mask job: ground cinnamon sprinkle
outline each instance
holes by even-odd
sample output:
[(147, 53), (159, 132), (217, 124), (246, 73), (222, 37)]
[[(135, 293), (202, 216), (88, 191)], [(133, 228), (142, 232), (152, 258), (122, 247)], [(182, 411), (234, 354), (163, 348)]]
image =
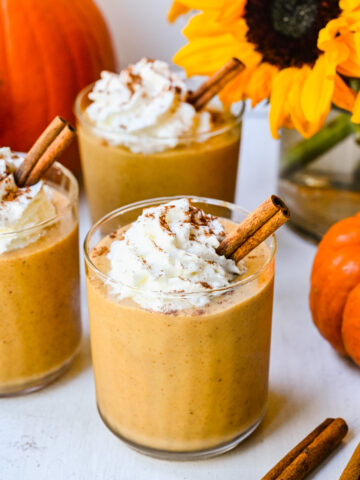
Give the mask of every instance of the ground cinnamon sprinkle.
[(115, 239), (124, 240), (125, 236), (123, 231), (119, 232), (120, 231), (116, 230), (109, 234), (109, 238), (113, 240)]
[(156, 249), (157, 249), (161, 252), (164, 252), (163, 248), (161, 248), (153, 239), (152, 242)]
[(160, 226), (163, 230), (168, 231), (171, 236), (175, 236), (175, 235), (171, 230), (167, 222), (166, 218), (166, 214), (169, 208), (170, 207), (166, 206), (165, 205), (164, 212), (159, 218)]
[(16, 200), (16, 199), (24, 194), (25, 193), (21, 190), (14, 191), (10, 190), (12, 191), (8, 191), (4, 197), (3, 196), (3, 201), (6, 202), (12, 201)]
[(102, 255), (107, 254), (109, 252), (109, 248), (105, 246), (101, 246), (99, 247), (95, 247), (92, 252), (92, 257), (95, 258)]

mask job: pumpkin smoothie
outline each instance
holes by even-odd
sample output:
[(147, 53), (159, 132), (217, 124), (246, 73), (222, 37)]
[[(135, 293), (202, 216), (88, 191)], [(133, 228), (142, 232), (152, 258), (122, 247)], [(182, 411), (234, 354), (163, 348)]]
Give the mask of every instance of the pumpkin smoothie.
[(79, 291), (78, 236), (77, 207), (77, 184), (73, 176), (59, 164), (54, 165), (42, 180), (30, 187), (18, 188), (15, 183), (13, 173), (23, 158), (11, 153), (10, 149), (2, 148), (0, 154), (0, 315), (0, 396), (35, 390), (47, 384), (59, 375), (70, 363), (78, 348), (81, 335)]
[[(142, 206), (134, 206), (132, 219), (128, 208), (108, 219), (109, 231), (117, 224), (119, 229), (105, 235), (106, 223), (100, 221), (91, 231), (86, 241), (87, 288), (91, 331), (91, 342), (98, 407), (103, 420), (114, 433), (141, 452), (164, 458), (194, 458), (214, 455), (233, 447), (254, 430), (261, 420), (266, 409), (274, 275), (274, 240), (270, 239), (255, 249), (239, 264), (216, 253), (216, 249), (226, 232), (233, 228), (240, 209), (230, 204), (220, 205), (217, 201), (201, 202), (197, 200), (180, 199), (145, 210), (136, 220)], [(207, 211), (220, 209), (223, 219), (203, 213), (204, 206)], [(101, 229), (102, 239), (96, 237)]]
[(169, 195), (190, 195), (207, 196), (230, 201), (234, 200), (239, 154), (241, 128), (240, 117), (211, 106), (198, 113), (194, 107), (185, 101), (187, 91), (185, 83), (178, 75), (171, 72), (169, 66), (165, 62), (142, 59), (136, 64), (128, 67), (118, 74), (103, 71), (100, 80), (80, 93), (75, 106), (80, 151), (85, 184), (92, 217), (94, 221), (116, 208), (145, 199)]

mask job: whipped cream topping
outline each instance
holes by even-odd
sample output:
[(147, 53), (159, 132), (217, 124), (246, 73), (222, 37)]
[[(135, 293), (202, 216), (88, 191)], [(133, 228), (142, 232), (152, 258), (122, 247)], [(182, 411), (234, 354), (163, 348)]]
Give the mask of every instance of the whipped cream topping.
[(223, 226), (218, 219), (193, 206), (189, 200), (185, 198), (144, 210), (141, 216), (125, 231), (118, 230), (116, 239), (112, 243), (107, 257), (110, 261), (109, 286), (118, 299), (131, 298), (144, 308), (164, 312), (170, 312), (192, 307), (206, 305), (212, 297), (221, 293), (211, 290), (228, 286), (240, 274), (246, 271), (244, 264), (236, 265), (234, 261), (216, 253), (216, 249), (225, 235)]
[(207, 133), (211, 130), (211, 120), (210, 113), (206, 111), (199, 113), (185, 99), (187, 90), (185, 83), (178, 75), (171, 72), (168, 63), (144, 58), (137, 63), (126, 68), (118, 74), (105, 71), (101, 72), (101, 78), (96, 83), (88, 98), (93, 101), (86, 109), (87, 115), (100, 130), (93, 129), (95, 134), (107, 140), (109, 144), (125, 146), (135, 153), (152, 153), (162, 151), (188, 142), (195, 134), (198, 142), (205, 141), (208, 137)]
[(23, 247), (37, 240), (41, 234), (39, 231), (18, 233), (15, 235), (1, 235), (7, 233), (16, 232), (35, 225), (50, 218), (56, 214), (55, 208), (51, 201), (51, 193), (42, 180), (32, 186), (21, 188), (17, 187), (14, 176), (14, 172), (23, 160), (24, 155), (13, 153), (7, 146), (0, 149), (0, 254), (14, 249)]

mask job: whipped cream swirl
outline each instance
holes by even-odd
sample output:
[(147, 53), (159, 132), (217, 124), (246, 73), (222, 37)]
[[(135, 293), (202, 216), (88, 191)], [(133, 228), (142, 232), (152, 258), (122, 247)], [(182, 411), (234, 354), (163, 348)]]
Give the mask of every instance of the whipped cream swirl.
[(131, 298), (144, 308), (164, 312), (169, 312), (207, 304), (216, 293), (211, 290), (229, 286), (234, 279), (246, 270), (244, 264), (236, 265), (234, 261), (217, 254), (216, 250), (225, 234), (223, 226), (218, 219), (193, 206), (189, 200), (184, 198), (156, 207), (145, 209), (142, 214), (126, 231), (117, 231), (117, 238), (112, 243), (107, 257), (110, 261), (109, 277), (115, 281), (109, 280), (109, 286), (118, 299)]
[[(55, 207), (51, 201), (51, 193), (42, 180), (32, 186), (20, 188), (16, 185), (14, 175), (15, 169), (23, 162), (24, 155), (13, 153), (7, 146), (0, 149), (0, 254), (14, 249), (23, 247), (33, 242), (39, 238), (42, 232), (37, 231), (20, 233), (20, 231), (28, 227), (34, 226), (54, 216), (56, 213)], [(19, 232), (13, 235), (3, 235), (3, 233)]]
[(168, 64), (159, 60), (154, 61), (144, 58), (137, 63), (126, 68), (118, 74), (105, 71), (101, 72), (101, 78), (96, 83), (88, 98), (93, 101), (86, 109), (87, 115), (99, 129), (94, 128), (94, 133), (106, 139), (109, 144), (125, 146), (135, 153), (156, 153), (188, 142), (195, 134), (198, 142), (205, 141), (208, 137), (207, 133), (211, 130), (211, 122), (210, 113), (206, 111), (199, 113), (185, 99), (187, 90), (185, 83), (178, 75), (171, 72)]

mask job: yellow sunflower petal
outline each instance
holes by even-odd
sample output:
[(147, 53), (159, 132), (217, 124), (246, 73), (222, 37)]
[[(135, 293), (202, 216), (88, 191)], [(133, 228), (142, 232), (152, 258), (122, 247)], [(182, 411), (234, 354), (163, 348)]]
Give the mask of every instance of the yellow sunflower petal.
[(324, 28), (320, 30), (317, 44), (319, 49), (325, 52), (329, 53), (331, 59), (339, 63), (345, 60), (348, 56), (349, 52), (348, 48), (342, 38), (342, 34), (347, 32), (347, 25), (345, 20), (341, 18), (336, 18), (338, 19), (331, 20)]
[(190, 8), (185, 5), (181, 2), (175, 0), (171, 6), (168, 12), (167, 17), (169, 22), (172, 23), (180, 16), (190, 11)]
[(254, 72), (254, 68), (246, 68), (243, 72), (239, 74), (236, 78), (226, 85), (219, 95), (220, 99), (224, 104), (228, 106), (235, 102), (245, 99), (246, 95), (246, 87), (250, 80)]
[(218, 15), (212, 11), (195, 15), (191, 18), (182, 32), (188, 40), (192, 40), (196, 38), (206, 37), (219, 35), (228, 33), (233, 34), (234, 38), (239, 41), (246, 41), (246, 35), (248, 28), (244, 19), (239, 19), (230, 26), (227, 26), (218, 21)]
[(360, 7), (359, 1), (357, 0), (340, 0), (339, 5), (342, 11), (346, 10), (349, 11), (359, 9)]
[(306, 80), (310, 72), (310, 66), (303, 66), (296, 72), (293, 84), (288, 96), (288, 107), (294, 128), (296, 128), (303, 137), (308, 138), (318, 131), (324, 122), (327, 116), (326, 114), (321, 116), (314, 122), (308, 122), (305, 117), (301, 103), (301, 93)]
[(360, 66), (357, 62), (353, 62), (350, 58), (349, 59), (337, 66), (337, 72), (341, 74), (348, 77), (360, 77)]
[(262, 63), (254, 70), (247, 84), (246, 89), (246, 93), (248, 97), (252, 100), (252, 107), (256, 106), (260, 102), (270, 96), (272, 87), (273, 80), (275, 76), (278, 71), (278, 68), (268, 63)]
[(352, 28), (345, 18), (340, 17), (329, 22), (326, 27), (321, 30), (319, 34), (318, 45), (319, 49), (325, 52), (331, 52), (332, 54), (337, 56), (337, 68), (338, 72), (346, 76), (360, 76), (360, 34), (353, 33)]
[(190, 9), (194, 10), (198, 10), (207, 11), (212, 10), (220, 12), (223, 7), (226, 0), (176, 0), (174, 1), (182, 4)]
[(218, 21), (226, 25), (230, 25), (237, 21), (241, 17), (243, 16), (245, 8), (246, 2), (248, 0), (225, 0), (222, 9), (218, 15)]
[(336, 75), (335, 80), (335, 87), (333, 96), (332, 100), (334, 104), (340, 108), (350, 111), (353, 111), (356, 95), (355, 91), (348, 87), (341, 77), (338, 75)]
[(251, 74), (249, 71), (245, 71), (240, 74), (233, 80), (227, 84), (225, 88), (220, 92), (219, 97), (222, 103), (229, 107), (233, 103), (244, 99), (245, 94), (244, 89), (247, 80)]
[(360, 77), (360, 33), (347, 32), (347, 34), (343, 34), (342, 37), (343, 41), (347, 46), (349, 50), (349, 54), (347, 59), (338, 65), (338, 71), (346, 76), (353, 77)]
[(235, 79), (226, 85), (219, 95), (221, 100), (224, 104), (229, 105), (234, 102), (244, 99), (248, 97), (247, 89), (254, 74), (259, 66), (262, 58), (260, 54), (254, 50), (253, 46), (247, 43), (239, 44), (239, 49), (236, 56), (243, 62), (246, 67), (244, 71), (239, 74)]
[(219, 23), (217, 19), (218, 15), (211, 12), (209, 13), (202, 13), (195, 15), (191, 18), (186, 26), (182, 32), (187, 39), (190, 40), (201, 37), (206, 37), (216, 35), (226, 34), (228, 32), (228, 28)]
[(291, 89), (297, 68), (287, 68), (280, 71), (280, 72), (274, 77), (270, 102), (270, 110), (269, 114), (270, 128), (273, 138), (278, 139), (279, 135), (278, 131), (286, 122), (289, 126), (289, 113), (287, 109), (287, 102), (283, 99), (287, 99), (288, 93)]
[(239, 49), (239, 45), (231, 34), (218, 35), (220, 36), (199, 38), (193, 40), (179, 50), (175, 55), (173, 59), (174, 63), (185, 68), (187, 75), (208, 75), (214, 72), (224, 65), (230, 58), (237, 56)]
[(311, 68), (305, 66), (294, 71), (293, 83), (290, 90), (287, 98), (288, 106), (293, 124), (296, 129), (305, 137), (307, 133), (307, 129), (309, 124), (306, 119), (301, 105), (301, 93), (303, 85)]
[(324, 113), (323, 115), (319, 116), (319, 117), (316, 122), (310, 123), (309, 123), (305, 131), (304, 136), (305, 138), (309, 138), (319, 131), (320, 129), (324, 124), (328, 116), (328, 113)]
[(255, 48), (253, 44), (249, 42), (248, 41), (246, 36), (248, 31), (248, 27), (246, 22), (244, 19), (240, 18), (235, 22), (228, 26), (228, 30), (238, 41), (245, 42), (254, 49)]
[(358, 58), (360, 58), (360, 33), (358, 32), (357, 32), (352, 35), (352, 43), (355, 53)]
[(360, 123), (360, 92), (359, 92), (356, 97), (356, 98), (353, 109), (353, 114), (351, 118), (352, 122), (357, 123), (357, 124)]
[(191, 10), (214, 11), (219, 14), (226, 0), (174, 0), (174, 1), (169, 10), (168, 15), (168, 21), (173, 22), (181, 15), (186, 13)]
[(318, 121), (318, 119), (330, 110), (331, 102), (334, 90), (334, 86), (337, 61), (337, 56), (332, 52), (326, 52), (319, 57), (306, 79), (304, 85), (301, 98), (302, 106), (306, 119), (311, 123)]

